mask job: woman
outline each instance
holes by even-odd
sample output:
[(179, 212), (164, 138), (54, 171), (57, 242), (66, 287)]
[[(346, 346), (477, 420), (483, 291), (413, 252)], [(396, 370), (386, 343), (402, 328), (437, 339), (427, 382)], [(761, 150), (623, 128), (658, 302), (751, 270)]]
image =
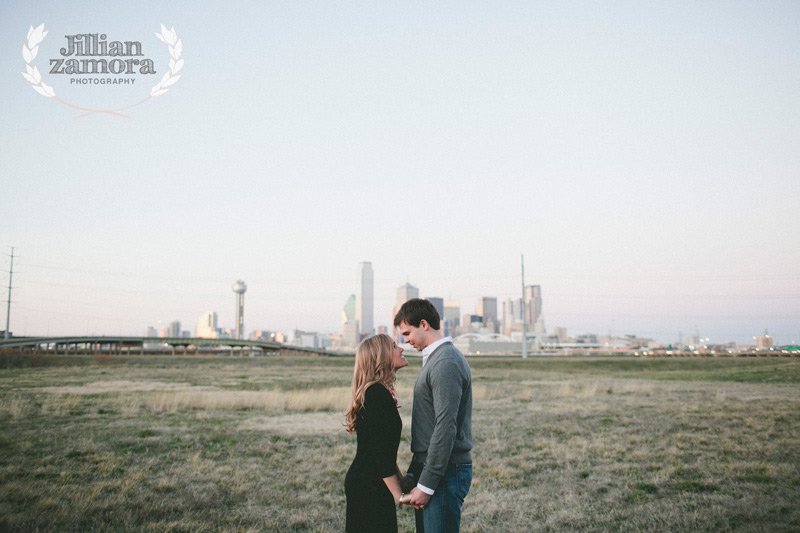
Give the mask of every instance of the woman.
[(396, 460), (402, 425), (393, 389), (397, 369), (408, 366), (403, 351), (388, 335), (380, 334), (363, 340), (357, 347), (353, 379), (351, 404), (346, 413), (346, 428), (349, 433), (355, 432), (357, 436), (357, 454), (346, 475), (345, 488), (347, 501), (346, 514), (346, 532), (397, 532), (396, 503), (402, 504), (409, 497), (402, 493), (399, 480), (401, 476)]

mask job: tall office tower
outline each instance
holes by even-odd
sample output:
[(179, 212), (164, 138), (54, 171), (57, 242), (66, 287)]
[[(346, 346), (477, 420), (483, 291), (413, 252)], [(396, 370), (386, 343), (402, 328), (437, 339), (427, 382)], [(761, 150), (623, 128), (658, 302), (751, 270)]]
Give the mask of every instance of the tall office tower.
[(533, 333), (540, 335), (544, 335), (546, 332), (544, 317), (542, 314), (536, 321), (533, 326)]
[(407, 282), (407, 283), (397, 289), (396, 294), (396, 306), (399, 308), (402, 304), (411, 299), (419, 297), (419, 289)]
[(196, 330), (197, 332), (197, 337), (202, 338), (219, 338), (218, 324), (217, 326), (218, 318), (216, 312), (209, 312), (200, 316), (198, 321)]
[(242, 339), (244, 330), (244, 295), (247, 289), (245, 282), (241, 280), (237, 280), (234, 284), (232, 288), (236, 296), (236, 316), (235, 339)]
[(445, 320), (450, 322), (451, 326), (456, 327), (460, 324), (460, 301), (456, 300), (445, 300), (444, 303), (444, 315), (443, 317)]
[(343, 306), (341, 319), (343, 328), (346, 323), (355, 319), (356, 302), (356, 298), (355, 294), (351, 294), (348, 298), (344, 306)]
[(352, 320), (347, 322), (343, 325), (343, 329), (342, 336), (344, 341), (346, 345), (351, 346), (356, 346), (359, 342), (359, 324), (357, 320)]
[(374, 276), (371, 262), (359, 262), (356, 299), (356, 314), (355, 318), (359, 324), (359, 330), (360, 336), (365, 337), (370, 336), (373, 332), (373, 317), (374, 307), (373, 298)]
[(523, 306), (525, 325), (532, 325), (536, 323), (540, 317), (542, 312), (542, 304), (541, 287), (538, 285), (529, 285), (524, 287), (524, 304)]
[(434, 297), (428, 297), (427, 299), (434, 307), (437, 311), (441, 320), (444, 320), (444, 301), (442, 298)]
[(468, 332), (476, 332), (482, 324), (482, 316), (475, 314), (465, 314), (462, 318), (461, 322), (464, 329)]
[(510, 298), (503, 302), (502, 309), (502, 329), (505, 335), (510, 335), (510, 331), (521, 329), (522, 315), (523, 307), (521, 298)]
[(501, 329), (504, 335), (509, 335), (512, 327), (514, 323), (513, 316), (515, 307), (513, 299), (508, 299), (502, 302), (502, 314)]
[(168, 327), (167, 334), (166, 336), (172, 338), (181, 338), (181, 326), (180, 322), (176, 320), (170, 323)]
[(478, 299), (477, 313), (485, 320), (492, 319), (496, 321), (498, 317), (497, 312), (497, 297), (482, 297)]
[(356, 346), (359, 341), (359, 322), (355, 319), (356, 307), (356, 294), (351, 294), (347, 300), (342, 310), (342, 337), (346, 345), (351, 346)]
[(419, 298), (419, 289), (407, 282), (407, 283), (397, 288), (396, 295), (396, 304), (392, 311), (392, 323), (394, 318), (402, 305), (407, 301), (414, 298)]

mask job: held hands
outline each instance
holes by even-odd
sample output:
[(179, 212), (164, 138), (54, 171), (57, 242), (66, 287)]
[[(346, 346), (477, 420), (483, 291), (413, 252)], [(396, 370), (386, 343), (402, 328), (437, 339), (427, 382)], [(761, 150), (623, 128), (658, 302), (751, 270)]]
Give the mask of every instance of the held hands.
[(406, 503), (413, 505), (415, 509), (424, 509), (430, 499), (430, 495), (426, 493), (415, 487), (408, 496)]
[(423, 510), (430, 499), (431, 496), (415, 487), (410, 493), (402, 493), (397, 502), (399, 506), (408, 505), (412, 506), (416, 509)]
[(428, 503), (431, 496), (416, 487), (416, 481), (413, 475), (406, 475), (401, 477), (398, 475), (396, 479), (398, 480), (401, 490), (401, 494), (397, 501), (398, 505), (401, 507), (404, 505), (411, 505), (416, 509), (423, 510)]
[(406, 494), (411, 492), (414, 487), (416, 487), (416, 481), (414, 476), (408, 474), (399, 478), (399, 482), (402, 492)]

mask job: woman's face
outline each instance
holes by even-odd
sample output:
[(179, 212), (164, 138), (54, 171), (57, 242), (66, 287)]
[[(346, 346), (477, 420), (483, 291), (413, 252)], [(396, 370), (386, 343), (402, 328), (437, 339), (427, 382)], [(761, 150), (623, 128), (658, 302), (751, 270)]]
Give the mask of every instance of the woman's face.
[(402, 368), (408, 365), (408, 362), (403, 355), (403, 349), (395, 342), (392, 349), (393, 355), (393, 365), (395, 370)]

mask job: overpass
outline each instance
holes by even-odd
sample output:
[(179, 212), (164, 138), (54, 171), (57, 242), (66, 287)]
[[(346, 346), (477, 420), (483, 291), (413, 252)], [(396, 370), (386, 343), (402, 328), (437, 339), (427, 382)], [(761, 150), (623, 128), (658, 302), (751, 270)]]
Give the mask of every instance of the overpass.
[(70, 354), (102, 354), (117, 355), (122, 354), (133, 355), (137, 353), (142, 354), (149, 352), (169, 351), (174, 355), (205, 352), (228, 348), (232, 356), (236, 353), (243, 354), (259, 353), (263, 355), (300, 355), (304, 354), (329, 355), (326, 350), (296, 346), (264, 341), (232, 339), (218, 339), (191, 337), (169, 337), (165, 338), (116, 336), (67, 336), (63, 337), (14, 337), (7, 340), (0, 340), (0, 349), (13, 349), (33, 353)]

